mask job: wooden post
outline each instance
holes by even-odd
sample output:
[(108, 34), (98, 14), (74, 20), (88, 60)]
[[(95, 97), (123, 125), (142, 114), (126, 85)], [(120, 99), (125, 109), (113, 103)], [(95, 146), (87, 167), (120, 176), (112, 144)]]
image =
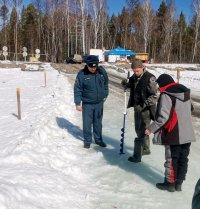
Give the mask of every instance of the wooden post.
[(16, 88), (17, 98), (17, 102), (18, 116), (18, 120), (21, 120), (21, 110), (20, 97), (20, 88)]
[(46, 72), (45, 70), (44, 74), (45, 86), (46, 88)]
[(177, 83), (179, 83), (180, 77), (180, 68), (177, 68)]

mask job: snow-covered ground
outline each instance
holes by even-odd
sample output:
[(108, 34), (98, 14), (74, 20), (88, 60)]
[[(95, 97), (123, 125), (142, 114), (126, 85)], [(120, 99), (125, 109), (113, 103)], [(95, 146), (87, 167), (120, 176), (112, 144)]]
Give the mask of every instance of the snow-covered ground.
[[(65, 75), (51, 68), (47, 62), (41, 65), (46, 70), (47, 80), (47, 86), (44, 85), (44, 71), (22, 71), (18, 68), (14, 69), (0, 69), (0, 171), (0, 209), (126, 209), (167, 209), (176, 208), (187, 209), (191, 208), (191, 202), (195, 184), (200, 176), (199, 161), (200, 145), (199, 118), (192, 118), (196, 134), (197, 142), (192, 143), (187, 178), (184, 183), (182, 192), (171, 193), (158, 190), (154, 184), (163, 181), (164, 163), (164, 146), (151, 145), (152, 155), (143, 157), (142, 163), (134, 164), (127, 161), (128, 156), (132, 154), (133, 142), (135, 137), (133, 115), (133, 110), (128, 110), (125, 138), (125, 155), (119, 155), (119, 148), (124, 106), (124, 98), (112, 90), (104, 107), (103, 136), (108, 148), (102, 148), (93, 144), (89, 150), (83, 149), (82, 125), (81, 114), (75, 110), (73, 99), (73, 80), (76, 75)], [(182, 71), (180, 82), (185, 84), (197, 92), (200, 90), (200, 71)], [(21, 89), (21, 102), (22, 120), (17, 119), (16, 87)], [(167, 70), (163, 68), (150, 69), (156, 76), (166, 71), (176, 78), (176, 72)], [(34, 69), (30, 64), (26, 67)]]

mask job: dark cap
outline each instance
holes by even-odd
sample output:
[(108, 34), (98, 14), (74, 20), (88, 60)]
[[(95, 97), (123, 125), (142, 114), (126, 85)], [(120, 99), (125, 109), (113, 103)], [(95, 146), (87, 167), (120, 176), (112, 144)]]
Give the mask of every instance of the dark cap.
[(91, 67), (94, 67), (98, 65), (99, 64), (99, 60), (98, 56), (94, 55), (89, 55), (86, 60), (86, 64)]
[(161, 74), (156, 81), (158, 83), (159, 87), (162, 87), (175, 82), (171, 76), (167, 74)]
[(140, 68), (144, 68), (144, 66), (141, 60), (140, 59), (136, 59), (132, 62), (131, 67), (133, 69)]

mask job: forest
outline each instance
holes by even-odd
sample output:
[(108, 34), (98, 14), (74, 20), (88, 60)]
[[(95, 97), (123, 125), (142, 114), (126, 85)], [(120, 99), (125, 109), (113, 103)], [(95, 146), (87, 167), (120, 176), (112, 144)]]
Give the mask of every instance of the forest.
[[(126, 4), (118, 15), (114, 14), (109, 14), (109, 10), (107, 0), (33, 0), (25, 7), (23, 0), (0, 0), (0, 59), (3, 59), (2, 49), (5, 45), (8, 49), (8, 60), (23, 60), (23, 49), (25, 46), (29, 57), (35, 54), (35, 49), (40, 49), (40, 59), (45, 61), (56, 62), (63, 62), (70, 54), (88, 54), (91, 48), (109, 50), (119, 46), (139, 53), (149, 53), (149, 57), (156, 62), (175, 63), (200, 63), (200, 36), (199, 32), (200, 22), (200, 0), (191, 0), (191, 17), (188, 23), (184, 13), (177, 14), (174, 0), (163, 0), (160, 5), (157, 11), (153, 10), (150, 0), (126, 0)], [(118, 2), (113, 0), (113, 4)]]

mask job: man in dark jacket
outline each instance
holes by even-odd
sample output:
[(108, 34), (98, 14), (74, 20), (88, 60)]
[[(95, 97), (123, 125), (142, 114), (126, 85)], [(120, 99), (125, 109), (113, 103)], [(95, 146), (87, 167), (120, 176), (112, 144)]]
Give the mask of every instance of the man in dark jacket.
[(137, 136), (134, 142), (134, 151), (133, 156), (129, 157), (128, 160), (135, 163), (141, 162), (142, 155), (146, 155), (150, 154), (150, 146), (149, 137), (145, 135), (145, 130), (149, 125), (151, 120), (155, 113), (155, 110), (157, 98), (156, 93), (157, 95), (157, 88), (156, 79), (154, 75), (145, 70), (144, 66), (141, 60), (135, 59), (132, 63), (131, 67), (134, 73), (130, 78), (128, 83), (126, 83), (126, 79), (122, 81), (122, 85), (130, 89), (130, 96), (128, 104), (128, 108), (130, 107), (134, 107), (134, 115), (135, 129)]
[(193, 196), (192, 203), (192, 209), (200, 209), (200, 178), (196, 184), (195, 189)]
[(92, 128), (93, 130), (93, 136), (96, 144), (102, 147), (106, 147), (106, 145), (102, 139), (102, 127), (103, 109), (103, 105), (108, 95), (108, 76), (106, 70), (102, 66), (98, 66), (99, 62), (98, 56), (93, 55), (87, 56), (86, 64), (85, 68), (80, 71), (77, 75), (76, 80), (74, 86), (74, 101), (76, 106), (76, 110), (82, 111), (83, 125), (84, 148), (90, 148), (90, 144), (92, 143)]
[(158, 144), (165, 145), (165, 176), (164, 183), (157, 183), (156, 186), (158, 189), (165, 190), (170, 191), (168, 192), (181, 191), (182, 190), (181, 186), (186, 176), (188, 164), (188, 157), (190, 149), (191, 142), (195, 141), (195, 137), (192, 125), (191, 116), (191, 111), (192, 107), (190, 95), (190, 90), (183, 85), (174, 82), (173, 78), (167, 74), (163, 74), (158, 77), (157, 82), (160, 88), (160, 96), (158, 102), (156, 111), (155, 120), (147, 129), (144, 134), (151, 135), (149, 134), (154, 133), (153, 143)]

